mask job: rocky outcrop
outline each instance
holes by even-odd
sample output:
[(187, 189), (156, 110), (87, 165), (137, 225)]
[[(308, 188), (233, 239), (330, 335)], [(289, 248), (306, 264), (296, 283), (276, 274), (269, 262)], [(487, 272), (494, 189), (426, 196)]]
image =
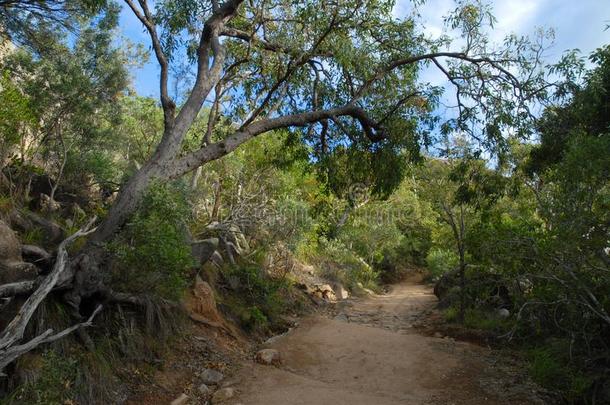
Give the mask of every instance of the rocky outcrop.
[(214, 291), (209, 283), (196, 276), (195, 282), (192, 289), (184, 300), (184, 304), (191, 319), (195, 321), (206, 325), (224, 330), (234, 336), (234, 332), (225, 321), (218, 311)]
[(314, 286), (314, 295), (325, 300), (330, 302), (334, 302), (338, 300), (333, 289), (329, 284), (317, 284), (315, 285)]

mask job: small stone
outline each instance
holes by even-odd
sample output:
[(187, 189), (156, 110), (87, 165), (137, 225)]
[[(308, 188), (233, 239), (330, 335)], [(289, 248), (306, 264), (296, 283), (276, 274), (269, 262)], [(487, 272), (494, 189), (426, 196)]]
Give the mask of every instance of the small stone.
[(204, 368), (200, 375), (204, 384), (210, 384), (215, 385), (219, 383), (224, 379), (224, 375), (220, 372), (216, 370), (207, 368)]
[(180, 396), (171, 402), (171, 405), (185, 405), (189, 398), (186, 394), (182, 393)]
[(497, 313), (500, 318), (507, 318), (510, 316), (510, 312), (508, 309), (502, 308), (498, 310)]
[(235, 396), (235, 389), (231, 387), (226, 387), (228, 388), (223, 388), (215, 392), (212, 398), (212, 404), (216, 405), (226, 401), (230, 399)]
[(280, 354), (277, 350), (271, 349), (265, 349), (258, 351), (255, 358), (258, 363), (266, 365), (279, 365), (281, 361), (280, 360)]
[(435, 338), (443, 338), (443, 334), (439, 332), (435, 332), (434, 335)]
[(209, 387), (204, 383), (202, 383), (198, 388), (198, 390), (201, 394), (206, 395), (210, 393), (211, 391)]

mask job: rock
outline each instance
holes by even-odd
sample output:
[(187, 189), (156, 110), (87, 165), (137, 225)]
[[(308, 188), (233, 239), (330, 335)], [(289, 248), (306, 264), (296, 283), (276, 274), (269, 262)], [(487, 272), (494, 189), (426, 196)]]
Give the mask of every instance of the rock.
[(349, 298), (349, 293), (341, 284), (337, 284), (334, 289), (335, 296), (340, 300), (344, 300)]
[(214, 253), (218, 249), (219, 239), (217, 238), (210, 238), (208, 239), (192, 242), (191, 247), (192, 254), (199, 264), (203, 265), (211, 259)]
[(180, 396), (171, 402), (171, 405), (182, 405), (186, 404), (189, 398), (186, 394), (182, 393)]
[(41, 192), (40, 197), (40, 202), (42, 210), (48, 212), (53, 212), (57, 211), (61, 209), (61, 204), (55, 200), (53, 199), (48, 195)]
[(502, 308), (497, 311), (497, 315), (501, 318), (507, 318), (510, 316), (510, 312), (508, 309)]
[(11, 228), (4, 222), (0, 220), (0, 260), (5, 261), (21, 261), (21, 245), (17, 237)]
[(280, 354), (277, 350), (273, 349), (263, 349), (258, 351), (255, 357), (256, 362), (266, 365), (279, 365), (281, 362)]
[(348, 316), (344, 313), (338, 313), (340, 314), (336, 315), (334, 319), (340, 321), (344, 322), (348, 322), (349, 320)]
[(33, 223), (29, 220), (22, 214), (17, 210), (14, 209), (10, 212), (8, 220), (12, 228), (20, 232), (27, 232), (33, 230)]
[(336, 297), (334, 292), (331, 286), (327, 284), (316, 284), (314, 287), (315, 292), (314, 293), (318, 298), (322, 298), (326, 300), (326, 301), (330, 301), (332, 302), (336, 301)]
[(219, 390), (215, 392), (212, 398), (212, 404), (219, 404), (224, 402), (234, 397), (236, 393), (235, 389), (232, 387), (227, 387)]
[(203, 394), (201, 395), (206, 395), (210, 394), (211, 390), (205, 383), (202, 383), (198, 388), (199, 393)]
[(439, 332), (435, 332), (434, 335), (435, 338), (443, 338), (444, 336), (443, 334)]
[(24, 261), (31, 263), (36, 265), (44, 270), (51, 270), (53, 258), (51, 254), (44, 249), (38, 246), (32, 245), (21, 245), (21, 253)]
[(214, 251), (211, 257), (210, 256), (210, 261), (217, 266), (220, 267), (224, 264), (224, 260), (222, 256), (218, 251)]
[(212, 385), (216, 385), (220, 383), (224, 378), (224, 374), (214, 369), (204, 368), (201, 373), (200, 376), (204, 384)]
[(17, 237), (11, 228), (4, 222), (0, 220), (0, 282), (2, 284), (35, 279), (38, 275), (38, 270), (36, 266), (30, 263), (23, 262), (21, 254), (21, 245)]
[(27, 219), (36, 227), (41, 229), (43, 233), (44, 241), (44, 245), (53, 245), (58, 244), (66, 237), (64, 230), (56, 223), (32, 212), (27, 211), (23, 213)]
[(316, 285), (316, 288), (323, 293), (326, 292), (334, 292), (331, 286), (327, 284), (318, 284), (320, 285)]

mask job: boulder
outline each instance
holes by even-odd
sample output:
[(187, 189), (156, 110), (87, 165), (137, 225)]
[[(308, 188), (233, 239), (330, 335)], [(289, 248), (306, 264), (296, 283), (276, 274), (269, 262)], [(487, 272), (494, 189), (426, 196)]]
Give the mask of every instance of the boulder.
[(24, 261), (30, 263), (34, 264), (40, 268), (46, 271), (50, 271), (52, 266), (53, 259), (52, 255), (42, 248), (38, 246), (25, 244), (21, 246), (21, 253)]
[(21, 245), (17, 237), (11, 228), (4, 222), (0, 220), (0, 261), (21, 261)]
[(210, 260), (217, 249), (218, 248), (219, 240), (218, 238), (210, 238), (208, 239), (192, 242), (191, 247), (192, 255), (201, 266)]
[(227, 387), (218, 390), (215, 392), (212, 398), (212, 404), (214, 405), (226, 402), (228, 400), (234, 397), (236, 393), (236, 390), (232, 387)]
[(224, 374), (214, 369), (204, 368), (200, 374), (203, 383), (209, 385), (216, 385), (220, 383), (224, 378)]
[(190, 294), (186, 296), (184, 302), (190, 316), (193, 317), (193, 315), (202, 317), (212, 323), (222, 323), (222, 318), (218, 312), (214, 291), (209, 284), (198, 276), (196, 276), (194, 285)]
[(281, 362), (280, 354), (277, 350), (273, 349), (262, 349), (257, 352), (255, 358), (256, 362), (260, 364), (269, 365), (279, 365)]
[(20, 232), (24, 233), (32, 230), (34, 227), (33, 223), (23, 215), (20, 211), (13, 209), (9, 214), (8, 220), (12, 228)]
[(337, 300), (335, 293), (330, 285), (326, 284), (317, 284), (314, 286), (315, 290), (314, 295), (320, 298), (323, 298), (324, 300), (333, 302)]
[(25, 211), (24, 216), (32, 223), (35, 228), (38, 228), (42, 231), (44, 239), (44, 243), (46, 246), (59, 244), (66, 236), (64, 230), (56, 223), (39, 215), (29, 211)]
[(38, 269), (34, 264), (23, 262), (21, 254), (21, 245), (17, 237), (11, 228), (4, 222), (0, 220), (0, 282), (2, 284), (35, 279), (38, 275)]

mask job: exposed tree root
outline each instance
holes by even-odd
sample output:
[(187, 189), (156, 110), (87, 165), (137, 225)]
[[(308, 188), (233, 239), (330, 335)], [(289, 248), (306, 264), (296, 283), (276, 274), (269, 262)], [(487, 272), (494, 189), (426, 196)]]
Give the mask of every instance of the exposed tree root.
[(0, 375), (6, 366), (23, 354), (43, 344), (57, 340), (85, 326), (90, 326), (93, 319), (101, 309), (101, 305), (94, 310), (87, 321), (77, 324), (58, 333), (54, 334), (52, 329), (47, 330), (24, 344), (16, 344), (23, 339), (26, 327), (38, 307), (59, 282), (66, 279), (64, 272), (68, 263), (67, 247), (77, 238), (90, 234), (96, 230), (92, 226), (96, 218), (95, 217), (84, 226), (84, 227), (63, 241), (59, 246), (56, 261), (52, 271), (48, 276), (34, 281), (10, 284), (0, 287), (0, 291), (6, 294), (7, 292), (20, 293), (26, 292), (28, 288), (36, 288), (0, 336)]

